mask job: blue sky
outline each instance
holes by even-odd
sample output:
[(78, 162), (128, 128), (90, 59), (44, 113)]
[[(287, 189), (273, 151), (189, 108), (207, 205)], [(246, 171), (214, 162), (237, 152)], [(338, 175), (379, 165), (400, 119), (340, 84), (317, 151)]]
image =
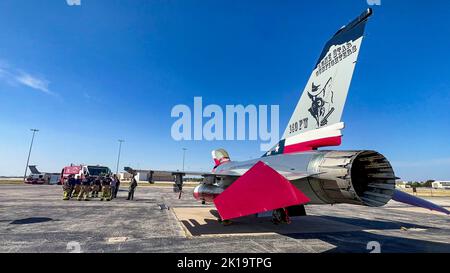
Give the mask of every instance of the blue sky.
[[(186, 169), (209, 170), (213, 164), (209, 154), (212, 149), (222, 146), (229, 151), (233, 160), (244, 160), (260, 156), (259, 141), (174, 141), (169, 132), (174, 119), (169, 114), (175, 104), (192, 105), (194, 96), (203, 96), (203, 104), (251, 104), (280, 105), (280, 133), (284, 130), (323, 45), (336, 30), (367, 8), (367, 1), (210, 1), (179, 0), (165, 1), (95, 1), (81, 0), (82, 6), (68, 6), (65, 0), (30, 1), (4, 0), (0, 2), (0, 143), (0, 175), (22, 175), (31, 136), (30, 128), (39, 128), (30, 162), (38, 165), (41, 170), (57, 171), (69, 163), (99, 163), (115, 168), (119, 137), (124, 139), (121, 168), (125, 165), (141, 168), (181, 169), (182, 147), (187, 147)], [(375, 13), (368, 25), (343, 117), (346, 127), (341, 149), (374, 149), (386, 155), (393, 163), (397, 176), (410, 180), (437, 179), (450, 179), (450, 77), (448, 49), (450, 45), (450, 1), (382, 1), (381, 6), (374, 7)]]

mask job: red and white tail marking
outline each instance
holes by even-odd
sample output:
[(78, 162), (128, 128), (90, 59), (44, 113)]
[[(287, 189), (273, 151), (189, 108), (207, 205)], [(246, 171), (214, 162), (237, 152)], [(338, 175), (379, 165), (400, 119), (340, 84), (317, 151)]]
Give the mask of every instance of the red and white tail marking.
[(340, 122), (329, 126), (305, 132), (305, 133), (294, 135), (285, 139), (284, 148), (284, 153), (292, 153), (313, 150), (319, 147), (330, 146), (337, 146), (341, 144), (342, 132), (341, 130), (344, 128), (344, 123)]

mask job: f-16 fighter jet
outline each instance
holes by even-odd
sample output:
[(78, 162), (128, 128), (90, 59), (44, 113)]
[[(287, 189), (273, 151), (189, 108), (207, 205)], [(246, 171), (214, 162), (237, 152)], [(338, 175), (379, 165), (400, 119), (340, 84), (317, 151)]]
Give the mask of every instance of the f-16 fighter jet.
[[(338, 30), (326, 44), (316, 63), (304, 90), (280, 141), (260, 158), (242, 162), (232, 161), (228, 153), (223, 149), (213, 150), (212, 155), (215, 165), (211, 172), (184, 172), (148, 171), (151, 173), (174, 175), (177, 188), (182, 191), (183, 175), (200, 175), (205, 178), (194, 190), (194, 198), (204, 202), (213, 202), (222, 220), (228, 220), (262, 212), (273, 211), (275, 218), (288, 222), (288, 215), (304, 213), (303, 204), (336, 204), (341, 203), (377, 207), (387, 204), (391, 199), (401, 202), (449, 214), (448, 210), (432, 203), (395, 189), (396, 176), (388, 159), (378, 152), (369, 150), (344, 151), (332, 150), (318, 150), (322, 147), (341, 145), (343, 123), (341, 119), (348, 91), (361, 46), (367, 22), (373, 11), (368, 9), (350, 23)], [(133, 173), (131, 168), (125, 169)]]

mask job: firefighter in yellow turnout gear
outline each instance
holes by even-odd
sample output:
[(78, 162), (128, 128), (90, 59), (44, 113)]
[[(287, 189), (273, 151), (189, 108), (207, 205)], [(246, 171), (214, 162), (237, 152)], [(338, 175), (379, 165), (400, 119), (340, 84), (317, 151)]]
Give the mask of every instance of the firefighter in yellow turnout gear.
[(75, 184), (73, 188), (72, 198), (73, 197), (78, 197), (82, 188), (81, 182), (82, 182), (81, 178), (78, 174), (75, 178)]
[(74, 175), (69, 175), (67, 179), (63, 180), (63, 200), (68, 200), (71, 198), (73, 189), (75, 184), (75, 180)]
[(111, 179), (108, 174), (108, 176), (101, 179), (102, 183), (102, 196), (100, 200), (100, 201), (107, 200), (105, 201), (110, 201), (111, 199)]
[(94, 179), (91, 180), (93, 180), (91, 185), (92, 187), (92, 192), (91, 197), (94, 198), (94, 197), (97, 198), (99, 193), (101, 189), (101, 181), (98, 177)]
[(85, 201), (89, 201), (89, 194), (91, 186), (91, 179), (88, 174), (87, 174), (85, 178), (82, 180), (81, 184), (81, 188), (80, 192), (78, 196), (78, 201), (80, 201), (83, 199), (83, 195)]

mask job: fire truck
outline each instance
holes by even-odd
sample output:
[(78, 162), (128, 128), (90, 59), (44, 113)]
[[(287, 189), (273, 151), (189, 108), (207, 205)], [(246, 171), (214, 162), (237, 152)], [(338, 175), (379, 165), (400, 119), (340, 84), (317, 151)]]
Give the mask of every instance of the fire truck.
[(75, 165), (71, 164), (70, 166), (67, 166), (62, 169), (61, 173), (60, 180), (62, 184), (68, 179), (69, 175), (73, 175), (77, 178), (81, 178), (82, 179), (87, 175), (91, 176), (92, 177), (98, 177), (102, 175), (108, 175), (112, 174), (111, 170), (107, 167), (98, 165)]

